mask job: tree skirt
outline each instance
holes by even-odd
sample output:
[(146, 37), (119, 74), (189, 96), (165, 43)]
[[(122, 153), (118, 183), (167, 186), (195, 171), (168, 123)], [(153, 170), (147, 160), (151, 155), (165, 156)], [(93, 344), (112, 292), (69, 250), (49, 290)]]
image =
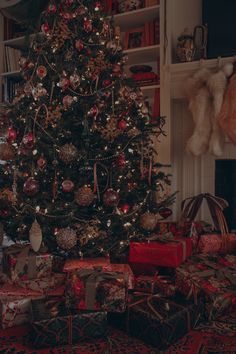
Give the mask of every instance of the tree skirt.
[[(51, 354), (53, 351), (53, 354), (102, 354), (106, 353), (119, 354), (158, 354), (158, 351), (150, 346), (146, 345), (137, 339), (129, 337), (124, 333), (110, 328), (109, 339), (107, 340), (97, 340), (92, 343), (82, 343), (76, 346), (59, 348), (48, 349), (36, 350), (25, 344), (27, 340), (28, 326), (23, 327), (23, 326), (0, 331), (0, 353), (3, 354)], [(232, 354), (236, 354), (236, 334), (231, 337), (222, 336), (207, 332), (202, 333), (199, 331), (192, 331), (176, 344), (163, 353), (168, 354)]]

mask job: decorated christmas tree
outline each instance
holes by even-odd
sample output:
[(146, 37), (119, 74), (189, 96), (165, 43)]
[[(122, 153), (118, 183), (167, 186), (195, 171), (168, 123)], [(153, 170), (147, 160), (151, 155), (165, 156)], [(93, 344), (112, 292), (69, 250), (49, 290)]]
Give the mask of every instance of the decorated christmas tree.
[(0, 216), (6, 233), (16, 241), (30, 241), (34, 249), (38, 248), (42, 241), (53, 253), (61, 253), (67, 256), (94, 256), (103, 255), (112, 250), (118, 250), (132, 239), (138, 240), (150, 234), (155, 228), (158, 218), (169, 213), (168, 207), (173, 201), (173, 196), (158, 197), (159, 193), (170, 183), (169, 176), (162, 172), (154, 147), (159, 135), (163, 133), (164, 118), (160, 117), (150, 117), (148, 108), (142, 93), (124, 73), (124, 66), (127, 59), (123, 52), (118, 33), (111, 19), (107, 17), (99, 1), (60, 0), (50, 2), (47, 8), (42, 14), (39, 32), (34, 37), (29, 52), (20, 59), (23, 81), (12, 103), (5, 105), (2, 121), (0, 153), (1, 166), (0, 183), (0, 193), (1, 203)]

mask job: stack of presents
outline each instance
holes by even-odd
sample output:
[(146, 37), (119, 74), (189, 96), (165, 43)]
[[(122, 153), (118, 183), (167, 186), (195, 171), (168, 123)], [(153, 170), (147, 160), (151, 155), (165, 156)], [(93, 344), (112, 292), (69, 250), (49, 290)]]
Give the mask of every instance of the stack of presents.
[[(193, 198), (187, 201), (184, 210), (188, 219), (194, 218), (203, 199), (207, 200), (214, 222), (213, 226), (201, 221), (167, 222), (159, 222), (150, 236), (141, 242), (131, 242), (127, 256), (127, 262), (112, 264), (109, 258), (83, 259), (71, 259), (62, 264), (53, 256), (45, 252), (34, 253), (28, 245), (14, 244), (3, 249), (3, 272), (0, 278), (2, 284), (0, 288), (1, 323), (2, 329), (29, 323), (29, 341), (34, 348), (44, 348), (57, 346), (74, 345), (83, 341), (96, 341), (99, 337), (109, 341), (108, 328), (113, 326), (160, 350), (165, 350), (195, 328), (212, 330), (227, 334), (233, 333), (236, 329), (234, 313), (236, 308), (236, 235), (228, 233), (223, 217), (221, 200), (209, 195), (201, 195), (200, 199)], [(215, 231), (217, 226), (221, 233)]]

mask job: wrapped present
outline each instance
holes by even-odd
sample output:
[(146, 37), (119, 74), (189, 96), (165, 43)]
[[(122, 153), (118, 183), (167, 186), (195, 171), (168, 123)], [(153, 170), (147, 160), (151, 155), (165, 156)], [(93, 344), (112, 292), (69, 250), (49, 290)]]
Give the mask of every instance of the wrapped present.
[(127, 331), (132, 336), (137, 337), (147, 343), (152, 345), (160, 350), (164, 350), (176, 342), (190, 331), (198, 322), (201, 317), (200, 307), (188, 302), (179, 302), (167, 300), (155, 295), (150, 295), (152, 296), (137, 298), (133, 298), (125, 314), (109, 314), (108, 318), (110, 324)]
[(201, 254), (190, 257), (186, 262), (176, 269), (176, 288), (188, 298), (193, 297), (195, 302), (202, 302), (205, 307), (207, 316), (209, 320), (214, 320), (223, 314), (229, 313), (235, 305), (236, 301), (236, 256), (230, 255), (225, 256)]
[(42, 278), (28, 280), (22, 281), (17, 281), (15, 282), (18, 286), (23, 288), (27, 290), (32, 290), (40, 293), (46, 295), (52, 291), (55, 291), (65, 285), (66, 279), (66, 275), (64, 274), (60, 274), (54, 273), (56, 274), (51, 274), (51, 276)]
[(50, 277), (52, 269), (52, 265), (53, 255), (46, 253), (36, 253), (30, 249), (29, 245), (14, 244), (12, 246), (5, 248), (3, 252), (4, 256), (3, 263), (3, 268), (6, 273), (12, 281), (21, 280), (25, 280), (46, 277)]
[(103, 338), (107, 336), (107, 316), (106, 312), (72, 312), (60, 304), (59, 306), (54, 302), (48, 302), (38, 299), (40, 300), (32, 300), (32, 314), (33, 318), (31, 326), (30, 337), (32, 343), (35, 348), (51, 347), (76, 344), (82, 341), (90, 341), (93, 339)]
[(154, 276), (142, 275), (136, 277), (135, 280), (135, 291), (140, 292), (148, 293), (152, 294), (159, 293), (163, 296), (168, 297), (174, 296), (176, 291), (176, 289), (171, 280), (169, 276), (163, 276), (156, 273)]
[(164, 242), (130, 242), (130, 248), (129, 261), (132, 263), (143, 263), (166, 267), (177, 267), (187, 259), (192, 253), (192, 243), (191, 239), (187, 238), (183, 238), (179, 239), (170, 239), (170, 241)]
[(115, 272), (122, 273), (126, 274), (126, 275), (128, 279), (128, 288), (133, 290), (134, 286), (134, 275), (129, 265), (127, 264), (111, 264), (108, 258), (89, 258), (87, 259), (80, 260), (76, 259), (68, 260), (65, 263), (63, 271), (67, 273), (74, 271), (75, 270), (94, 269), (94, 267), (102, 267), (103, 272)]
[(66, 302), (68, 307), (76, 309), (85, 310), (107, 311), (114, 312), (125, 312), (127, 301), (127, 291), (128, 287), (126, 274), (115, 272), (104, 272), (102, 267), (96, 267), (93, 269), (84, 269), (75, 271), (69, 274), (66, 287)]
[(224, 254), (231, 253), (236, 250), (236, 234), (232, 233), (229, 233), (225, 234), (205, 234), (201, 235), (198, 245), (198, 249), (199, 253), (219, 253)]
[(30, 298), (26, 298), (16, 299), (16, 296), (12, 297), (12, 298), (8, 296), (8, 298), (3, 298), (5, 299), (0, 298), (1, 327), (4, 329), (15, 326), (17, 326), (28, 323), (31, 321), (31, 300)]

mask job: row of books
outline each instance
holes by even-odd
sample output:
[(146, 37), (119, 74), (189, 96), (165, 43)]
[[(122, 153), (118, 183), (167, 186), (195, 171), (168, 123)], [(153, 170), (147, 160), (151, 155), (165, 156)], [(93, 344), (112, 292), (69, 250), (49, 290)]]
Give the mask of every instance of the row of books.
[(4, 48), (5, 52), (4, 69), (5, 72), (19, 71), (20, 70), (19, 61), (21, 54), (20, 50), (18, 49), (12, 48), (8, 46), (5, 46)]

